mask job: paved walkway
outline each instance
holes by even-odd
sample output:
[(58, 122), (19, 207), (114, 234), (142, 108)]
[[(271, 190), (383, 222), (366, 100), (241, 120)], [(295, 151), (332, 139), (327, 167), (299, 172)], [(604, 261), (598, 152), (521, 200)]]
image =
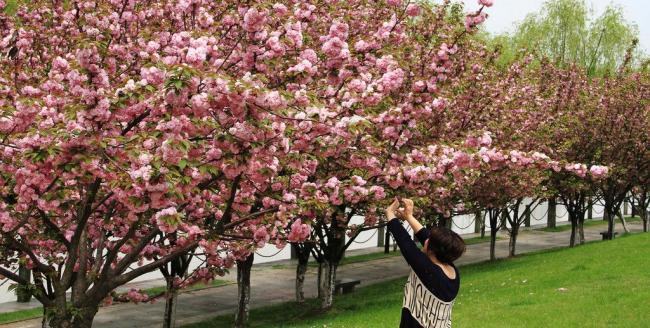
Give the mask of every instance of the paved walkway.
[[(184, 293), (180, 295), (177, 312), (179, 326), (205, 320), (218, 315), (235, 313), (237, 289), (235, 284)], [(253, 267), (251, 279), (251, 307), (256, 307), (294, 300), (294, 280), (295, 268), (292, 261), (279, 261), (286, 266), (277, 266), (278, 262), (257, 265)], [(161, 327), (164, 304), (164, 300), (151, 304), (119, 304), (100, 309), (94, 323), (94, 327), (105, 328), (148, 327)], [(342, 277), (359, 278), (362, 282), (362, 286), (407, 276), (409, 269), (400, 255), (366, 262), (348, 264), (339, 268), (337, 276)], [(568, 246), (570, 231), (549, 233), (537, 230), (521, 232), (517, 246), (518, 254), (526, 253), (550, 248)], [(489, 258), (489, 243), (481, 243), (468, 246), (467, 253), (456, 263), (460, 265), (484, 261)], [(316, 268), (310, 268), (306, 276), (305, 293), (308, 298), (316, 297)], [(0, 326), (4, 328), (25, 328), (40, 327), (40, 318)], [(585, 227), (585, 237), (588, 241), (601, 239), (599, 233), (606, 226)], [(508, 239), (497, 241), (497, 257), (507, 257)], [(634, 233), (643, 230), (639, 222), (629, 222), (628, 226)], [(348, 255), (378, 251), (380, 249), (367, 249), (359, 251), (350, 251)], [(5, 312), (14, 303), (0, 304), (0, 312)], [(236, 269), (232, 274), (223, 278), (235, 281)], [(622, 232), (622, 227), (617, 223), (617, 231)]]

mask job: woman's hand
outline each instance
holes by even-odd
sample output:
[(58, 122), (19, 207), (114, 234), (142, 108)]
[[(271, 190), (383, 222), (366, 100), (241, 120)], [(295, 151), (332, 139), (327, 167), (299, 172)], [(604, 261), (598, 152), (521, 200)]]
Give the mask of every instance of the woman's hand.
[(403, 212), (401, 213), (404, 219), (414, 218), (413, 214), (414, 210), (414, 203), (411, 199), (405, 198), (402, 201), (404, 208)]
[(404, 199), (400, 200), (403, 205), (403, 209), (398, 210), (397, 215), (403, 220), (407, 221), (415, 233), (416, 232), (420, 231), (423, 227), (421, 223), (413, 216), (414, 210), (414, 202), (410, 199)]
[(396, 198), (391, 204), (391, 205), (387, 207), (385, 211), (386, 217), (389, 220), (391, 220), (395, 218), (397, 214), (400, 204), (398, 200)]

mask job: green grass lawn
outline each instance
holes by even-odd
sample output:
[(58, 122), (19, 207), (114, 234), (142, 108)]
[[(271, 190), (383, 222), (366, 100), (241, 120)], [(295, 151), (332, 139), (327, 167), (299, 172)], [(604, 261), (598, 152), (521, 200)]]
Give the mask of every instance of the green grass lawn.
[(43, 308), (32, 308), (34, 309), (29, 309), (16, 311), (12, 312), (0, 313), (0, 324), (5, 324), (13, 322), (31, 319), (41, 317), (43, 313)]
[[(650, 262), (648, 258), (648, 246), (650, 242), (650, 234), (636, 234), (605, 242), (596, 242), (571, 249), (553, 250), (490, 263), (482, 263), (461, 267), (462, 283), (453, 314), (453, 326), (462, 327), (647, 327), (650, 320), (650, 312), (647, 308), (650, 297)], [(361, 288), (354, 293), (336, 298), (334, 308), (328, 313), (323, 314), (317, 308), (317, 303), (314, 299), (301, 306), (289, 303), (252, 310), (250, 327), (398, 327), (403, 287), (405, 278), (384, 283)], [(193, 328), (232, 326), (232, 316), (222, 316), (202, 323), (186, 326)]]

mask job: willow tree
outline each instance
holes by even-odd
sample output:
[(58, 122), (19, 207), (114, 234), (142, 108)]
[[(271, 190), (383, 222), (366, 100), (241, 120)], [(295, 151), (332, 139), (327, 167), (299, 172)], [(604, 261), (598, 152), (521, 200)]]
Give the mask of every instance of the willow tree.
[(540, 57), (548, 57), (556, 66), (565, 67), (574, 63), (588, 71), (589, 75), (602, 75), (616, 71), (624, 59), (626, 49), (633, 40), (638, 37), (638, 29), (636, 25), (628, 21), (624, 16), (622, 6), (609, 5), (600, 16), (596, 16), (594, 11), (585, 0), (551, 0), (544, 3), (540, 11), (529, 14), (517, 27), (513, 35), (502, 35), (494, 38), (494, 42), (505, 47), (501, 61), (510, 62), (522, 48), (535, 53)]

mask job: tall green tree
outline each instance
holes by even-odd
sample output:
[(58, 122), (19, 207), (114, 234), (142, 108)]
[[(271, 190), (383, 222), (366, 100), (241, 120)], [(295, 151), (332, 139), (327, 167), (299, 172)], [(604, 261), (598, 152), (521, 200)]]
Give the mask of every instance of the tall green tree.
[[(626, 20), (621, 6), (609, 5), (600, 16), (595, 16), (593, 10), (585, 0), (550, 0), (545, 2), (540, 12), (529, 14), (522, 22), (518, 24), (513, 34), (496, 36), (492, 41), (502, 48), (501, 63), (506, 64), (514, 60), (521, 49), (533, 52), (542, 57), (546, 57), (559, 67), (567, 67), (574, 63), (587, 70), (589, 75), (604, 75), (614, 73), (624, 60), (626, 50), (629, 46), (638, 36), (638, 29), (636, 25)], [(643, 54), (639, 53), (633, 58), (642, 58)]]

